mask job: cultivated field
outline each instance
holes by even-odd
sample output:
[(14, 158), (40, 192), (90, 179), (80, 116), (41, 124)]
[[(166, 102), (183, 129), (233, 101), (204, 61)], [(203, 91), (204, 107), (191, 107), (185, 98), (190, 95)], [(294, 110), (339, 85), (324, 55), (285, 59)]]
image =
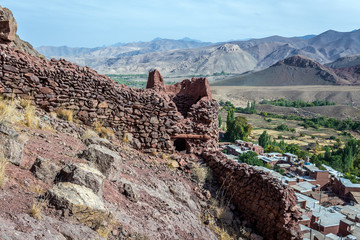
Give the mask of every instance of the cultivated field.
[[(257, 142), (260, 135), (266, 130), (268, 134), (278, 141), (283, 140), (288, 144), (292, 143), (297, 144), (304, 150), (310, 150), (311, 153), (317, 148), (318, 152), (322, 146), (331, 145), (335, 144), (338, 137), (344, 143), (349, 140), (349, 136), (343, 136), (341, 131), (338, 131), (334, 129), (320, 127), (319, 129), (310, 128), (306, 129), (299, 125), (303, 121), (291, 120), (286, 120), (282, 119), (265, 117), (259, 115), (253, 114), (247, 114), (235, 113), (235, 116), (244, 116), (253, 127), (253, 129), (250, 138), (251, 141)], [(296, 132), (286, 131), (278, 131), (274, 129), (281, 124), (285, 124), (290, 128), (288, 129), (294, 128)], [(227, 113), (225, 111), (221, 111), (223, 123), (226, 122), (226, 117)], [(272, 122), (268, 122), (270, 118)], [(278, 139), (280, 135), (281, 139)]]
[(332, 117), (345, 119), (350, 117), (354, 120), (360, 120), (360, 86), (331, 86), (327, 85), (325, 86), (278, 86), (274, 87), (264, 86), (260, 87), (244, 86), (211, 86), (213, 96), (216, 100), (231, 101), (236, 106), (245, 107), (248, 101), (254, 101), (259, 102), (263, 100), (271, 100), (283, 98), (294, 100), (301, 99), (305, 101), (323, 100), (327, 100), (331, 102), (335, 102), (336, 106), (309, 107), (307, 108), (290, 108), (267, 105), (257, 105), (258, 112), (268, 112), (288, 115), (292, 114), (300, 116), (311, 117), (319, 115), (324, 115), (328, 117)]

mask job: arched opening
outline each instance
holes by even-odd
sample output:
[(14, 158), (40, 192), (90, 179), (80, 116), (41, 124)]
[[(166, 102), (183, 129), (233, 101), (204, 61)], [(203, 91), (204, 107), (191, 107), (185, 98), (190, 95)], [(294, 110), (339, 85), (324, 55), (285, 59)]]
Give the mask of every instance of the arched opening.
[(179, 138), (174, 141), (175, 150), (180, 152), (188, 150), (187, 149), (187, 144), (185, 139), (183, 138)]

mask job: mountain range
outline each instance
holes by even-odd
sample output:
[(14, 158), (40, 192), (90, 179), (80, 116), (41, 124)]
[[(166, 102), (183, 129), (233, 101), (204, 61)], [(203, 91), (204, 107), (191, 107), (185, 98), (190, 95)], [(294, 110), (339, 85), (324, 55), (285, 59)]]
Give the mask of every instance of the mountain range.
[(155, 39), (149, 42), (130, 43), (119, 46), (115, 46), (95, 48), (41, 47), (36, 49), (47, 57), (64, 58), (82, 65), (87, 65), (103, 73), (133, 74), (140, 73), (146, 73), (149, 69), (156, 68), (166, 75), (183, 75), (202, 74), (209, 75), (220, 72), (238, 74), (250, 71), (257, 71), (262, 70), (286, 58), (297, 55), (301, 55), (312, 59), (322, 64), (329, 63), (346, 56), (360, 54), (360, 30), (348, 32), (339, 32), (330, 30), (320, 34), (290, 38), (278, 36), (242, 41), (236, 41), (221, 43), (202, 42), (189, 39), (174, 40), (166, 39)]
[[(296, 55), (280, 61), (268, 68), (260, 71), (244, 74), (214, 83), (213, 86), (283, 86), (306, 85), (360, 85), (360, 65), (351, 66), (351, 64), (342, 66), (338, 68), (332, 68), (321, 64), (307, 57)], [(342, 58), (342, 62), (350, 62), (345, 59), (354, 59), (352, 57)], [(336, 64), (337, 60), (333, 63), (329, 64), (329, 66)]]

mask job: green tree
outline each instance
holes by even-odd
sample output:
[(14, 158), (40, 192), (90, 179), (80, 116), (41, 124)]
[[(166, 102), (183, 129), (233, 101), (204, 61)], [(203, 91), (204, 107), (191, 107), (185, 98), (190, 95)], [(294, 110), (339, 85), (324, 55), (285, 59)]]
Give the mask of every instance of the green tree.
[(263, 131), (263, 132), (259, 137), (258, 141), (259, 145), (263, 147), (264, 149), (267, 148), (267, 147), (271, 142), (270, 136), (267, 133), (267, 131)]
[(222, 118), (220, 114), (218, 116), (218, 127), (220, 128), (222, 124)]
[(256, 153), (252, 151), (248, 151), (248, 152), (242, 154), (238, 156), (238, 161), (241, 162), (247, 163), (247, 164), (255, 166), (264, 166), (263, 162), (259, 159), (257, 154)]
[(252, 130), (252, 126), (249, 124), (248, 123), (246, 118), (239, 116), (235, 118), (234, 121), (229, 121), (229, 125), (227, 127), (226, 138), (230, 141), (234, 142), (236, 140), (240, 140), (238, 139), (244, 140), (248, 140), (248, 136), (249, 136)]
[(227, 122), (226, 120), (227, 129), (228, 129), (230, 125), (231, 125), (234, 120), (235, 116), (234, 118), (234, 110), (233, 108), (229, 110), (227, 116)]

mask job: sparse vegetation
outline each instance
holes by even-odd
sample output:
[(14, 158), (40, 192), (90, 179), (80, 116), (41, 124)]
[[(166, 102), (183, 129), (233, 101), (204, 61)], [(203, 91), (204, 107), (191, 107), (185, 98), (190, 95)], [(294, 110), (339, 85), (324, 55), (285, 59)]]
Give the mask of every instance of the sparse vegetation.
[(11, 98), (13, 99), (4, 99), (2, 96), (0, 99), (0, 124), (2, 124), (6, 122), (14, 123), (18, 123), (19, 122), (23, 119), (22, 114), (21, 114), (19, 110), (18, 112), (17, 105), (19, 101), (18, 99)]
[(73, 121), (73, 114), (74, 114), (72, 110), (68, 109), (60, 108), (56, 111), (58, 117), (64, 120), (71, 122)]
[(29, 211), (29, 214), (34, 218), (38, 220), (41, 220), (42, 216), (41, 217), (42, 208), (42, 204), (39, 202), (35, 200), (34, 200), (32, 205)]
[(6, 173), (6, 167), (8, 163), (3, 154), (1, 152), (0, 157), (0, 189), (3, 188), (7, 180)]
[(275, 130), (280, 131), (289, 131), (289, 129), (287, 125), (286, 124), (282, 124), (280, 125), (275, 128)]
[(192, 177), (198, 182), (201, 184), (205, 183), (205, 181), (210, 181), (212, 176), (210, 170), (207, 166), (203, 166), (198, 163), (194, 163), (193, 166), (193, 167), (191, 170)]
[(223, 102), (225, 101), (220, 101), (219, 103), (223, 110), (230, 111), (232, 109), (235, 111), (233, 112), (242, 113), (251, 114), (255, 114), (257, 113), (256, 106), (256, 102), (254, 101), (250, 103), (250, 102), (247, 103), (247, 107), (246, 108), (236, 107), (229, 101)]
[(111, 79), (120, 84), (126, 85), (130, 87), (133, 87), (143, 89), (146, 87), (147, 82), (147, 78), (148, 78), (147, 74), (124, 74), (126, 75), (120, 74), (108, 74), (107, 77), (108, 75)]
[(99, 137), (98, 135), (94, 130), (90, 129), (86, 129), (82, 136), (82, 139), (94, 138)]
[(125, 133), (122, 140), (124, 143), (129, 143), (130, 139), (129, 141), (129, 137), (128, 134)]
[(289, 107), (299, 108), (308, 107), (321, 106), (336, 105), (334, 104), (336, 103), (325, 100), (316, 100), (311, 102), (307, 102), (300, 99), (296, 100), (295, 101), (283, 98), (275, 100), (264, 100), (259, 104), (268, 104), (276, 106)]
[(26, 126), (29, 127), (38, 128), (40, 120), (36, 115), (36, 110), (35, 106), (29, 104), (25, 106), (24, 121)]
[(93, 125), (94, 128), (97, 134), (101, 137), (106, 139), (110, 139), (115, 137), (115, 135), (114, 131), (109, 128), (107, 128), (103, 126), (103, 122), (97, 121), (95, 121)]
[(161, 158), (165, 160), (166, 159), (169, 157), (164, 153), (162, 153), (161, 156)]

